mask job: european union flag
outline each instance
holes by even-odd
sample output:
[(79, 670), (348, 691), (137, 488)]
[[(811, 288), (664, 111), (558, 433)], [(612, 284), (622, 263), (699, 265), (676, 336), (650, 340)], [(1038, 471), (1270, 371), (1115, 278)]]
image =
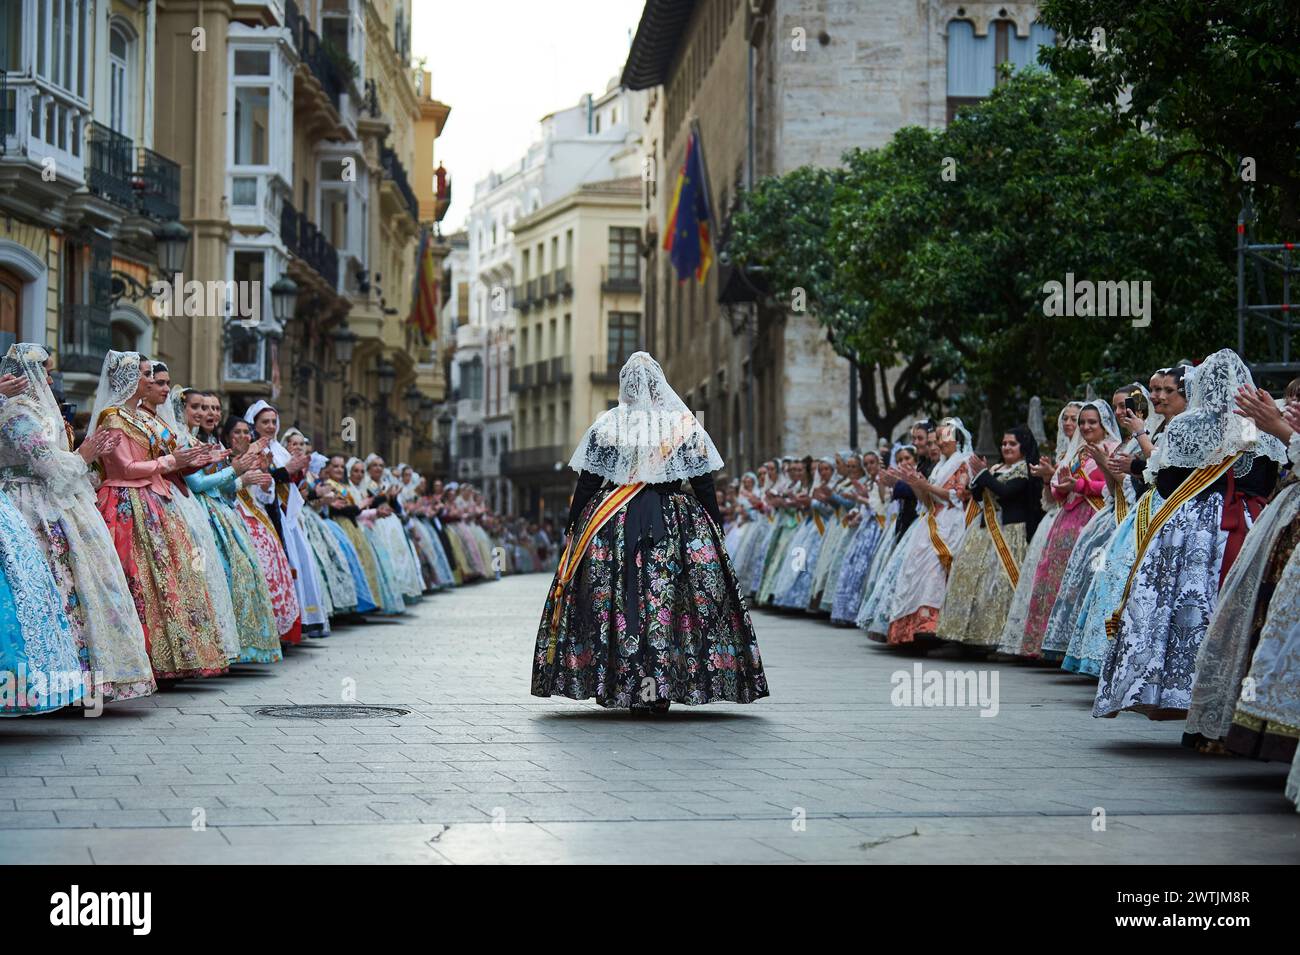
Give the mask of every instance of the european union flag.
[(678, 176), (665, 232), (664, 249), (668, 251), (679, 281), (685, 281), (693, 271), (698, 282), (703, 283), (713, 259), (710, 231), (712, 217), (702, 154), (696, 131), (692, 130), (688, 140), (686, 155)]

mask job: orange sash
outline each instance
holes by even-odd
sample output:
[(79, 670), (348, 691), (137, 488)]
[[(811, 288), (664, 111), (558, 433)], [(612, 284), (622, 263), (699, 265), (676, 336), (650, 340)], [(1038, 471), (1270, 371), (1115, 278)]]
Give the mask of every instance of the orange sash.
[(1122, 612), (1129, 596), (1136, 574), (1149, 545), (1164, 525), (1182, 506), (1211, 485), (1234, 465), (1240, 454), (1240, 453), (1217, 464), (1194, 470), (1152, 516), (1151, 511), (1154, 488), (1147, 491), (1137, 505), (1135, 558), (1130, 570), (1119, 604), (1105, 624), (1108, 639), (1115, 640), (1121, 625)]
[(645, 486), (644, 482), (617, 486), (598, 506), (580, 534), (571, 535), (557, 567), (551, 628), (547, 659), (548, 664), (553, 663), (558, 639), (558, 628), (564, 592), (574, 576), (588, 547), (597, 532)]

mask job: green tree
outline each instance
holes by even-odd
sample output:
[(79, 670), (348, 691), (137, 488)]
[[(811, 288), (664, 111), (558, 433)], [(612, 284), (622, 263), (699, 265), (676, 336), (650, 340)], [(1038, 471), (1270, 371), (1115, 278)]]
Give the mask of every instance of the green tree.
[(1058, 44), (1042, 50), (1042, 59), (1057, 75), (1086, 79), (1092, 101), (1106, 111), (1112, 121), (1132, 129), (1155, 128), (1165, 135), (1188, 134), (1184, 149), (1170, 154), (1165, 161), (1175, 161), (1189, 155), (1207, 156), (1235, 181), (1242, 182), (1243, 161), (1250, 160), (1257, 181), (1274, 192), (1262, 205), (1276, 204), (1279, 226), (1293, 237), (1300, 224), (1300, 28), (1300, 3), (1288, 0), (1042, 0), (1040, 20), (1057, 32)]
[[(761, 268), (777, 302), (788, 307), (788, 291), (800, 286), (838, 351), (855, 362), (862, 376), (861, 406), (866, 419), (881, 433), (894, 434), (899, 423), (917, 412), (943, 412), (942, 388), (953, 380), (967, 386), (953, 407), (973, 425), (986, 403), (1000, 427), (1022, 420), (1029, 396), (1040, 393), (1049, 404), (1076, 396), (1091, 381), (1101, 391), (1184, 355), (1202, 355), (1232, 339), (1232, 210), (1203, 157), (1172, 164), (1166, 159), (1187, 144), (1110, 124), (1106, 110), (1090, 103), (1085, 85), (1030, 69), (1005, 80), (987, 100), (960, 113), (946, 129), (904, 128), (883, 148), (850, 151), (841, 170), (799, 170), (758, 184), (733, 222), (731, 254), (743, 266)], [(1088, 281), (1149, 281), (1153, 301), (1149, 328), (1120, 317), (1046, 317), (1044, 283), (1066, 281), (1067, 273)]]

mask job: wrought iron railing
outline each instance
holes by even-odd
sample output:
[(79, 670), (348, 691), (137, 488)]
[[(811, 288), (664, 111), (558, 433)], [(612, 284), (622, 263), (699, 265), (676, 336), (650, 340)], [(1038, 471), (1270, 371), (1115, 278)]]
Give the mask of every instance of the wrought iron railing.
[(565, 446), (553, 445), (511, 450), (502, 453), (500, 460), (501, 471), (506, 474), (534, 470), (550, 470), (555, 468), (557, 462), (562, 462), (568, 457), (568, 450)]
[(8, 87), (7, 71), (0, 69), (0, 156), (4, 156), (6, 152), (6, 141), (8, 136), (16, 133), (15, 104), (12, 100), (16, 98), (16, 94), (11, 94)]
[(98, 373), (101, 369), (105, 355), (111, 346), (111, 332), (110, 311), (108, 306), (66, 303), (61, 306), (60, 325), (60, 368), (66, 372)]
[(290, 252), (311, 267), (334, 288), (338, 287), (339, 260), (337, 251), (315, 224), (286, 200), (282, 205), (280, 229), (281, 238)]
[(609, 292), (624, 292), (639, 293), (641, 289), (641, 280), (638, 266), (634, 264), (630, 266), (602, 265), (602, 290)]
[(572, 295), (572, 288), (570, 270), (568, 265), (555, 269), (553, 273), (552, 285), (552, 289), (555, 294)]
[(513, 301), (514, 307), (523, 312), (527, 312), (531, 307), (531, 302), (527, 296), (527, 289), (526, 284), (521, 284), (513, 287)]
[(180, 207), (180, 169), (179, 164), (149, 149), (140, 147), (138, 151), (136, 178), (138, 208), (142, 215), (157, 221), (170, 221), (179, 219)]
[(89, 165), (88, 185), (91, 192), (116, 204), (132, 209), (136, 207), (133, 161), (135, 147), (131, 139), (97, 122), (91, 122), (88, 141)]
[(409, 184), (406, 172), (396, 153), (387, 147), (382, 147), (381, 152), (381, 162), (385, 178), (393, 182), (401, 195), (414, 221), (419, 222), (419, 204)]
[(341, 110), (340, 101), (348, 81), (339, 67), (322, 46), (319, 37), (311, 27), (308, 18), (302, 15), (294, 0), (286, 0), (285, 7), (286, 14), (285, 19), (300, 57), (317, 80), (336, 110)]

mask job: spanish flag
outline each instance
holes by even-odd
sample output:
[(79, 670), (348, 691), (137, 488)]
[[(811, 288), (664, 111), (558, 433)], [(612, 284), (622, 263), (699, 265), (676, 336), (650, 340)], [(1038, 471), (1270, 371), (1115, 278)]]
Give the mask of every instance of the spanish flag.
[(687, 144), (686, 155), (677, 179), (666, 227), (663, 248), (670, 253), (670, 259), (677, 273), (679, 282), (684, 282), (693, 271), (698, 283), (703, 283), (713, 259), (710, 229), (712, 219), (706, 174), (698, 132), (692, 128)]
[(439, 279), (432, 251), (432, 243), (429, 230), (422, 230), (416, 265), (415, 287), (412, 302), (412, 310), (408, 322), (419, 327), (426, 339), (431, 341), (436, 339), (437, 331), (437, 313), (439, 293)]

